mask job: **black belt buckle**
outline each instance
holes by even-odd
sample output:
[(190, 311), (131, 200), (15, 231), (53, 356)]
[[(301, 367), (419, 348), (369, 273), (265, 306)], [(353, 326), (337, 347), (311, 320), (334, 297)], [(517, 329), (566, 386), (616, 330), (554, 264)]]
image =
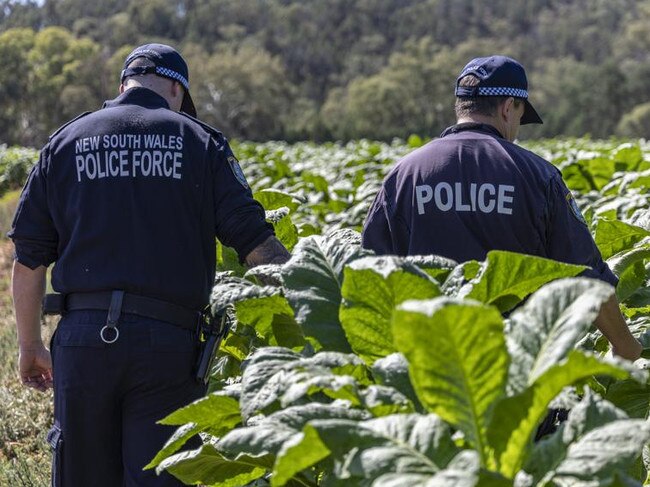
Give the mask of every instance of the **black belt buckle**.
[(200, 321), (199, 340), (200, 349), (196, 367), (196, 381), (207, 385), (210, 375), (215, 358), (220, 345), (227, 335), (230, 329), (230, 323), (226, 309), (222, 309), (214, 316), (208, 313), (203, 315)]

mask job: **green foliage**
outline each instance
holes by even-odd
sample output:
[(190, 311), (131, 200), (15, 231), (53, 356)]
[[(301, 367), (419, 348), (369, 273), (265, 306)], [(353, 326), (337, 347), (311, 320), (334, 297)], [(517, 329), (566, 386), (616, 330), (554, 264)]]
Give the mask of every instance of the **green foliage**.
[[(534, 149), (570, 173), (578, 202), (588, 218), (601, 250), (620, 280), (617, 290), (599, 281), (575, 277), (585, 268), (507, 252), (491, 252), (483, 262), (456, 263), (438, 256), (375, 256), (361, 248), (358, 230), (387, 167), (411, 147), (367, 141), (327, 145), (272, 143), (234, 145), (259, 199), (283, 243), (294, 248), (290, 262), (247, 270), (240, 266), (231, 248), (217, 248), (220, 269), (211, 298), (213, 309), (227, 308), (233, 326), (220, 351), (212, 372), (211, 394), (162, 420), (179, 428), (147, 467), (170, 472), (187, 483), (221, 485), (503, 486), (512, 485), (636, 485), (647, 476), (640, 454), (650, 435), (645, 419), (650, 414), (646, 359), (634, 365), (605, 357), (609, 344), (592, 326), (600, 307), (616, 292), (634, 334), (650, 349), (650, 280), (649, 147), (644, 143), (570, 141), (538, 142)], [(534, 445), (532, 439), (549, 406), (572, 405), (570, 419), (545, 441)], [(200, 433), (204, 446), (192, 451), (181, 451), (188, 439)], [(36, 153), (30, 152), (17, 166), (29, 168)]]
[(29, 172), (37, 160), (38, 154), (35, 150), (26, 148), (16, 147), (7, 147), (0, 144), (0, 198), (7, 192), (21, 188), (26, 180)]
[(499, 52), (515, 57), (527, 67), (532, 99), (546, 123), (522, 130), (521, 137), (582, 136), (604, 137), (614, 135), (645, 137), (650, 89), (644, 81), (650, 74), (649, 0), (582, 0), (578, 2), (527, 1), (514, 4), (505, 0), (387, 0), (307, 2), (278, 0), (179, 0), (31, 1), (3, 0), (0, 4), (0, 94), (4, 103), (0, 112), (0, 142), (41, 146), (50, 132), (79, 111), (94, 109), (117, 94), (120, 64), (129, 48), (148, 42), (165, 42), (180, 48), (189, 63), (193, 95), (200, 116), (232, 137), (249, 139), (324, 140), (369, 137), (389, 140), (414, 134), (427, 139), (454, 121), (452, 83), (463, 65), (473, 57)]

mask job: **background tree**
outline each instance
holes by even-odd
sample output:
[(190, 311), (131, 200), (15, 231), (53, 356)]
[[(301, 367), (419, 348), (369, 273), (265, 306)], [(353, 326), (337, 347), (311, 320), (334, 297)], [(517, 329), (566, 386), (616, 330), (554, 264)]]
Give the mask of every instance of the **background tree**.
[(317, 0), (109, 0), (91, 3), (84, 0), (0, 0), (0, 142), (41, 145), (55, 127), (80, 110), (92, 109), (115, 95), (122, 58), (134, 45), (155, 41), (173, 44), (189, 59), (192, 87), (200, 115), (233, 137), (261, 140), (269, 138), (325, 140), (335, 138), (365, 137), (390, 139), (416, 133), (425, 137), (436, 136), (444, 126), (453, 123), (453, 84), (458, 71), (470, 58), (494, 52), (513, 56), (527, 67), (533, 100), (546, 124), (521, 131), (521, 136), (534, 137), (565, 135), (605, 137), (641, 118), (636, 108), (650, 101), (650, 0), (529, 0), (521, 3), (508, 0)]

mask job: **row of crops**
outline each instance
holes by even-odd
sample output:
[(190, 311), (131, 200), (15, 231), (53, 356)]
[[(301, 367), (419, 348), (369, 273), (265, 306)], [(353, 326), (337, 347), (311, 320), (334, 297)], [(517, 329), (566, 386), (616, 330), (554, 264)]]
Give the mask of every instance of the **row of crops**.
[[(616, 290), (598, 281), (577, 277), (585, 268), (501, 251), (492, 251), (484, 262), (457, 263), (437, 256), (376, 256), (360, 247), (359, 231), (368, 208), (389, 166), (422, 142), (414, 138), (407, 143), (380, 144), (367, 141), (326, 145), (270, 143), (237, 145), (235, 149), (258, 200), (262, 201), (281, 241), (292, 251), (293, 258), (283, 266), (240, 267), (232, 250), (218, 245), (219, 270), (212, 296), (213, 308), (230, 308), (234, 327), (221, 348), (212, 373), (209, 395), (162, 420), (179, 428), (147, 468), (169, 471), (187, 484), (233, 486), (519, 486), (643, 486), (650, 468), (650, 423), (646, 423), (650, 401), (649, 363), (644, 357), (634, 364), (612, 358), (608, 343), (592, 325), (600, 307), (615, 291), (632, 331), (650, 352), (650, 293), (648, 286), (650, 255), (650, 147), (644, 143), (623, 144), (582, 140), (540, 142), (530, 147), (557, 165), (573, 191), (603, 255), (621, 281)], [(549, 408), (570, 409), (567, 421), (540, 442), (532, 441)], [(200, 449), (182, 452), (184, 443), (198, 432), (204, 440)]]
[[(646, 359), (633, 364), (612, 358), (607, 341), (592, 326), (599, 309), (615, 290), (597, 281), (576, 277), (585, 268), (501, 251), (490, 252), (485, 262), (457, 263), (437, 256), (378, 257), (360, 247), (359, 227), (389, 165), (420, 143), (412, 139), (409, 144), (380, 144), (364, 141), (343, 145), (242, 144), (235, 149), (259, 199), (264, 204), (280, 238), (292, 250), (293, 258), (283, 266), (264, 266), (247, 271), (239, 267), (230, 249), (218, 247), (220, 267), (212, 298), (213, 308), (232, 306), (233, 330), (223, 345), (213, 372), (210, 395), (166, 418), (163, 422), (179, 429), (148, 467), (170, 472), (188, 484), (222, 485), (323, 486), (628, 486), (643, 485), (649, 466), (644, 447), (650, 440), (650, 425), (646, 421), (650, 400)], [(558, 165), (582, 208), (604, 257), (621, 280), (616, 292), (635, 335), (649, 348), (650, 296), (648, 289), (650, 149), (647, 145), (576, 141), (538, 143), (533, 149)], [(570, 409), (569, 417), (553, 434), (535, 444), (535, 433), (550, 407)], [(187, 439), (199, 432), (205, 442), (199, 450), (179, 451)]]

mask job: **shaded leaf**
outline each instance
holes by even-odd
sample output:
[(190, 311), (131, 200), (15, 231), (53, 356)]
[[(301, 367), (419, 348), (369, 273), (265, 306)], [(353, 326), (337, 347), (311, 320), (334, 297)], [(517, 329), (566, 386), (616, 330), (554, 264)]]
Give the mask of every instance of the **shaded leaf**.
[(504, 394), (509, 359), (503, 333), (503, 321), (496, 308), (469, 301), (461, 301), (448, 298), (437, 298), (429, 301), (407, 301), (400, 306), (394, 315), (393, 326), (396, 345), (409, 362), (412, 381), (421, 403), (430, 411), (435, 413), (463, 432), (468, 442), (478, 450), (484, 465), (488, 463), (490, 456), (490, 447), (487, 441), (487, 428), (495, 402)]
[(531, 297), (523, 306), (512, 313), (507, 340), (509, 352), (512, 359), (509, 376), (509, 389), (515, 393), (519, 392), (532, 383), (550, 368), (566, 358), (584, 336), (598, 315), (601, 307), (614, 293), (613, 287), (600, 281), (583, 278), (572, 278), (555, 281), (544, 286)]
[(487, 304), (491, 304), (498, 307), (501, 312), (509, 311), (526, 297), (550, 281), (565, 277), (574, 277), (588, 267), (562, 263), (545, 258), (503, 251), (490, 251), (477, 276), (459, 291), (459, 297), (474, 299)]
[(574, 350), (568, 356), (564, 361), (551, 367), (523, 392), (517, 395), (503, 399), (496, 405), (489, 431), (490, 443), (494, 448), (500, 473), (511, 479), (521, 467), (531, 447), (533, 435), (539, 423), (545, 415), (549, 404), (560, 392), (565, 387), (596, 374), (609, 375), (618, 379), (624, 379), (630, 376), (630, 372), (624, 368), (625, 363), (608, 361)]
[(396, 351), (391, 330), (391, 319), (395, 306), (408, 299), (425, 299), (438, 297), (441, 293), (437, 284), (416, 267), (395, 256), (377, 257), (373, 256), (356, 260), (352, 264), (345, 268), (343, 286), (341, 291), (343, 299), (339, 314), (340, 320), (352, 350), (363, 358), (369, 364)]
[(299, 242), (290, 261), (284, 265), (282, 273), (286, 291), (286, 297), (294, 310), (296, 321), (302, 325), (305, 336), (314, 338), (319, 345), (328, 350), (351, 351), (338, 318), (338, 312), (341, 301), (341, 289), (344, 267), (352, 261), (369, 253), (361, 248), (359, 234), (350, 230), (334, 232), (326, 237), (314, 236), (305, 238)]
[(595, 241), (602, 255), (602, 258), (606, 260), (622, 251), (630, 250), (634, 245), (646, 237), (650, 236), (650, 232), (642, 228), (616, 220), (608, 220), (602, 219), (597, 222), (595, 233)]

